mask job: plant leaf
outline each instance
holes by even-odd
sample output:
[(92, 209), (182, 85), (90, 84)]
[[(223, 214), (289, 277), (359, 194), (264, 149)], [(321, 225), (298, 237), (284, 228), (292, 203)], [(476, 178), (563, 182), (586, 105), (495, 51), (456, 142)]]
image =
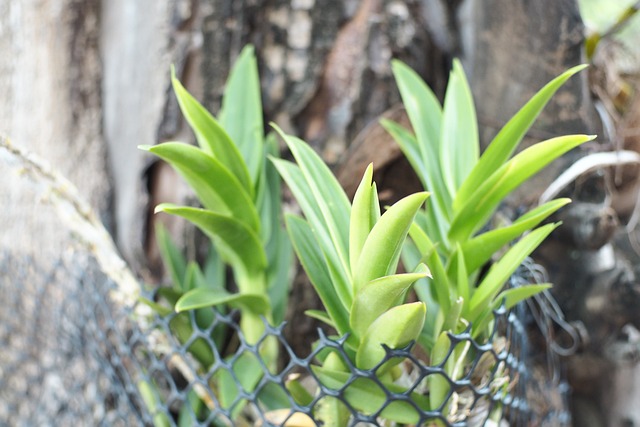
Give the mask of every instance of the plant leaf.
[[(343, 372), (312, 365), (312, 371), (323, 385), (334, 390), (340, 390), (344, 388), (343, 395), (346, 401), (353, 407), (366, 414), (374, 414), (388, 401), (388, 397), (376, 383), (368, 379), (360, 378), (352, 382), (345, 388), (346, 384), (350, 381), (352, 374), (348, 372)], [(382, 418), (400, 423), (415, 425), (421, 420), (412, 403), (401, 401), (393, 401), (386, 406), (379, 415)], [(428, 398), (412, 391), (409, 395), (411, 400), (423, 411), (429, 411)], [(387, 381), (381, 380), (382, 385), (391, 392), (397, 394), (404, 394), (407, 390), (402, 387)]]
[(180, 312), (208, 307), (214, 307), (219, 305), (226, 304), (234, 308), (239, 308), (248, 310), (256, 314), (266, 315), (269, 311), (269, 302), (266, 296), (262, 294), (239, 293), (231, 294), (227, 292), (219, 290), (204, 288), (197, 288), (188, 292), (180, 298), (176, 304), (175, 311)]
[(344, 270), (348, 272), (350, 270), (349, 263), (348, 241), (349, 237), (349, 225), (351, 206), (347, 197), (337, 180), (321, 158), (302, 140), (285, 134), (280, 128), (273, 124), (274, 128), (281, 136), (287, 144), (296, 160), (313, 198), (313, 201), (318, 207)]
[(489, 261), (496, 252), (506, 244), (535, 227), (559, 209), (569, 203), (570, 199), (564, 198), (551, 201), (540, 206), (530, 211), (523, 215), (510, 225), (483, 233), (467, 241), (463, 242), (461, 246), (466, 264), (467, 271), (473, 273)]
[(367, 283), (375, 279), (395, 273), (404, 241), (415, 216), (420, 207), (428, 197), (429, 193), (421, 192), (406, 197), (396, 203), (383, 214), (371, 231), (364, 245), (356, 268), (353, 272), (353, 288), (355, 293)]
[(548, 283), (541, 284), (530, 284), (504, 290), (495, 298), (493, 306), (494, 309), (498, 308), (504, 301), (505, 307), (508, 310), (512, 308), (520, 302), (548, 289), (552, 288), (552, 284)]
[(433, 93), (416, 72), (400, 61), (394, 60), (392, 64), (392, 69), (406, 110), (415, 133), (422, 160), (425, 166), (424, 175), (426, 182), (425, 189), (433, 193), (433, 199), (447, 219), (451, 216), (450, 208), (453, 196), (443, 181), (442, 166), (440, 162), (440, 140), (442, 116), (442, 109), (437, 99)]
[(186, 271), (186, 261), (179, 249), (176, 247), (164, 226), (161, 222), (157, 222), (155, 229), (155, 234), (163, 264), (165, 268), (169, 273), (171, 277), (173, 287), (184, 291), (183, 282)]
[[(435, 409), (442, 408), (446, 405), (447, 397), (450, 393), (451, 386), (448, 380), (441, 374), (431, 375), (428, 377), (429, 391), (429, 398), (430, 406)], [(447, 374), (448, 374), (446, 367), (449, 361), (446, 356), (452, 357), (450, 355), (451, 342), (447, 332), (442, 332), (438, 337), (431, 353), (431, 366), (442, 366)]]
[(362, 249), (369, 234), (378, 219), (375, 210), (378, 200), (372, 183), (373, 169), (373, 165), (369, 164), (355, 193), (351, 210), (350, 220), (349, 241), (349, 257), (351, 270), (354, 272)]
[(506, 162), (511, 156), (552, 96), (571, 76), (584, 69), (587, 65), (579, 65), (566, 71), (547, 84), (528, 101), (509, 121), (501, 130), (487, 147), (476, 165), (458, 191), (453, 204), (454, 212), (458, 212), (466, 201), (475, 193), (478, 183), (482, 183)]
[(336, 329), (335, 323), (334, 322), (327, 312), (320, 310), (305, 310), (304, 314), (311, 318), (318, 320), (335, 329)]
[(352, 300), (351, 280), (348, 263), (344, 264), (332, 239), (327, 225), (316, 203), (311, 190), (298, 166), (290, 162), (271, 158), (274, 165), (290, 189), (309, 223), (309, 227), (313, 230), (310, 236), (314, 236), (326, 261), (326, 266), (337, 294), (345, 307), (350, 307)]
[[(361, 369), (372, 369), (378, 365), (385, 355), (383, 344), (392, 349), (404, 347), (419, 336), (425, 320), (426, 308), (424, 302), (415, 302), (393, 307), (373, 321), (363, 336), (356, 355), (356, 366)], [(377, 374), (382, 375), (386, 369), (378, 368)], [(392, 366), (385, 363), (387, 369)]]
[(187, 91), (176, 77), (172, 68), (172, 84), (179, 104), (185, 118), (193, 130), (200, 146), (205, 152), (214, 157), (222, 164), (226, 166), (241, 184), (244, 188), (246, 192), (253, 196), (253, 187), (247, 167), (238, 149), (227, 133), (206, 109)]
[(261, 274), (266, 266), (266, 256), (256, 234), (243, 223), (236, 219), (202, 209), (187, 207), (181, 207), (171, 204), (165, 203), (157, 206), (154, 212), (164, 212), (183, 217), (196, 225), (207, 235), (218, 244), (225, 248), (225, 255), (232, 257), (231, 263), (235, 266), (241, 266), (250, 275)]
[(541, 142), (524, 150), (511, 159), (485, 181), (462, 206), (454, 218), (449, 231), (449, 238), (455, 241), (462, 242), (466, 240), (486, 223), (501, 201), (516, 188), (554, 160), (570, 150), (588, 141), (593, 140), (596, 136), (578, 135), (568, 135)]
[(260, 228), (258, 215), (250, 195), (227, 167), (217, 160), (196, 147), (186, 144), (169, 142), (150, 147), (144, 145), (139, 148), (149, 151), (171, 164), (193, 189), (204, 206), (209, 210), (222, 214), (228, 214), (245, 223), (248, 227), (257, 232)]
[(234, 63), (226, 83), (219, 119), (222, 126), (237, 146), (248, 169), (252, 182), (256, 182), (263, 164), (264, 136), (264, 129), (260, 82), (254, 48), (248, 44), (242, 51)]
[(445, 268), (435, 246), (424, 232), (415, 223), (410, 226), (409, 234), (422, 257), (420, 261), (430, 266), (433, 277), (429, 282), (431, 290), (442, 310), (448, 311), (451, 303), (451, 288)]
[(400, 274), (379, 278), (370, 282), (357, 292), (354, 299), (350, 314), (350, 324), (352, 329), (356, 336), (361, 337), (378, 317), (391, 308), (399, 303), (404, 297), (415, 281), (425, 277), (429, 277), (430, 273), (426, 265), (420, 264), (414, 273)]
[(470, 89), (460, 62), (456, 59), (453, 63), (453, 69), (450, 75), (444, 103), (440, 142), (441, 146), (440, 156), (444, 181), (451, 195), (455, 195), (457, 191), (476, 164), (479, 157), (479, 147), (477, 121), (473, 99)]
[(325, 263), (324, 258), (315, 241), (313, 233), (307, 222), (303, 219), (294, 215), (288, 214), (285, 218), (287, 229), (295, 251), (302, 265), (324, 306), (334, 323), (339, 334), (342, 335), (349, 332), (349, 325), (347, 309), (343, 304), (336, 291)]
[(547, 236), (560, 224), (556, 223), (542, 226), (525, 236), (511, 248), (504, 255), (498, 262), (493, 265), (472, 296), (470, 303), (470, 315), (468, 321), (473, 322), (490, 304), (490, 303), (498, 293), (507, 279), (511, 276), (524, 260), (528, 256), (532, 253)]

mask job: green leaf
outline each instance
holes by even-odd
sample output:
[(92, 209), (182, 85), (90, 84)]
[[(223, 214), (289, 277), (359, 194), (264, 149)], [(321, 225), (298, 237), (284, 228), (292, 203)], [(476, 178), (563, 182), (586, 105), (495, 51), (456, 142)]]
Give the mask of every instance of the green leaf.
[(293, 248), (285, 229), (279, 228), (272, 234), (272, 238), (266, 248), (268, 258), (267, 279), (267, 289), (272, 308), (272, 320), (275, 325), (279, 325), (284, 319), (293, 271), (293, 263), (294, 259)]
[(463, 303), (463, 308), (468, 306), (470, 298), (472, 285), (469, 280), (469, 274), (466, 265), (466, 260), (465, 255), (459, 244), (456, 250), (456, 259), (457, 263), (456, 276), (456, 285), (458, 297), (462, 299)]
[[(321, 158), (302, 140), (285, 134), (281, 129), (274, 125), (274, 129), (278, 132), (287, 144), (296, 160), (310, 190), (314, 201), (322, 215), (325, 224), (344, 270), (349, 271), (348, 245), (349, 233), (349, 225), (351, 206), (347, 197), (337, 180)], [(316, 225), (312, 224), (315, 230)]]
[(254, 48), (248, 44), (242, 51), (234, 63), (226, 84), (222, 102), (222, 106), (219, 116), (220, 122), (231, 138), (236, 144), (247, 166), (252, 182), (256, 182), (263, 164), (264, 134), (264, 129), (260, 82)]
[(261, 274), (266, 266), (266, 256), (256, 234), (243, 223), (236, 219), (198, 208), (181, 207), (165, 203), (157, 206), (154, 212), (162, 212), (183, 217), (196, 225), (208, 236), (218, 244), (225, 248), (225, 255), (232, 256), (231, 263), (236, 266), (241, 267), (250, 275)]
[(362, 337), (369, 327), (378, 317), (391, 308), (401, 302), (404, 297), (415, 281), (431, 275), (426, 265), (420, 264), (414, 273), (392, 275), (376, 279), (368, 283), (357, 292), (354, 299), (350, 314), (350, 324), (353, 331), (358, 337)]
[(205, 152), (216, 158), (219, 162), (227, 167), (250, 195), (253, 195), (253, 187), (247, 167), (238, 149), (227, 133), (206, 109), (184, 88), (175, 75), (175, 71), (172, 69), (172, 84), (181, 109), (187, 121), (193, 130), (200, 146)]
[(179, 312), (226, 304), (234, 308), (239, 308), (250, 311), (256, 314), (260, 314), (264, 315), (269, 312), (269, 302), (266, 296), (261, 294), (239, 293), (231, 294), (227, 292), (218, 290), (203, 288), (197, 288), (188, 292), (178, 300), (175, 310)]
[(361, 251), (370, 232), (380, 216), (377, 194), (375, 187), (372, 182), (373, 170), (373, 165), (369, 164), (355, 193), (351, 210), (349, 238), (349, 257), (351, 270), (355, 271), (356, 266), (359, 259)]
[(184, 291), (183, 282), (186, 271), (186, 261), (179, 249), (174, 244), (165, 227), (158, 221), (155, 230), (155, 234), (163, 264), (165, 268), (169, 273), (171, 277), (173, 286), (177, 289)]
[(198, 396), (193, 389), (188, 392), (186, 401), (184, 403), (179, 412), (178, 421), (178, 427), (191, 427), (198, 424), (197, 419), (198, 415), (205, 407), (203, 402)]
[(344, 264), (332, 239), (330, 231), (314, 198), (312, 192), (299, 167), (291, 162), (271, 158), (272, 162), (293, 193), (295, 198), (308, 221), (310, 227), (313, 231), (311, 235), (314, 236), (326, 261), (327, 269), (339, 297), (345, 307), (350, 307), (352, 299), (351, 279), (349, 269), (349, 264)]
[(403, 102), (416, 136), (422, 159), (426, 167), (424, 171), (424, 177), (427, 182), (425, 189), (433, 193), (435, 201), (447, 218), (451, 215), (450, 208), (453, 196), (449, 191), (442, 178), (443, 174), (442, 167), (440, 163), (440, 142), (442, 115), (442, 109), (437, 99), (431, 90), (414, 70), (399, 61), (395, 60), (391, 62), (393, 71)]
[(568, 135), (541, 142), (526, 149), (511, 159), (480, 185), (469, 199), (465, 201), (453, 220), (449, 232), (449, 237), (455, 241), (462, 242), (466, 240), (486, 223), (501, 201), (517, 187), (537, 173), (554, 160), (570, 150), (588, 141), (593, 140), (596, 136), (578, 135)]
[(395, 273), (404, 241), (418, 209), (428, 197), (429, 193), (421, 192), (406, 197), (396, 203), (384, 213), (371, 231), (364, 245), (356, 268), (353, 272), (353, 288), (355, 293), (367, 283), (375, 279)]
[(181, 143), (164, 143), (152, 147), (144, 146), (139, 147), (156, 155), (171, 164), (193, 189), (205, 208), (221, 214), (228, 214), (245, 223), (248, 227), (257, 232), (260, 228), (258, 215), (250, 195), (225, 165), (196, 147)]
[(508, 160), (550, 99), (555, 93), (571, 76), (584, 69), (587, 65), (579, 65), (568, 70), (547, 84), (520, 109), (501, 130), (487, 147), (476, 165), (458, 191), (453, 204), (454, 212), (458, 212), (466, 201), (475, 193), (478, 185), (487, 179)]
[(496, 297), (492, 308), (496, 309), (504, 302), (506, 310), (509, 310), (522, 301), (531, 297), (552, 287), (551, 283), (545, 283), (541, 284), (530, 284), (508, 289), (503, 291)]
[[(405, 156), (409, 161), (425, 189), (429, 189), (428, 178), (426, 177), (427, 169), (422, 159), (420, 149), (415, 136), (403, 127), (396, 123), (388, 120), (382, 119), (381, 123), (399, 145)], [(425, 208), (429, 215), (424, 215), (421, 210), (418, 215), (423, 214), (424, 218), (427, 223), (423, 227), (434, 240), (447, 244), (446, 238), (449, 225), (449, 221), (441, 205), (442, 201), (438, 199), (438, 195), (435, 194), (425, 202), (426, 208)]]
[[(429, 391), (430, 389), (429, 396), (430, 406), (435, 409), (446, 407), (447, 396), (449, 396), (451, 386), (448, 380), (442, 375), (431, 375), (428, 377)], [(438, 337), (431, 353), (431, 366), (442, 366), (447, 374), (450, 373), (446, 370), (449, 360), (446, 358), (450, 355), (451, 343), (447, 332), (442, 332)]]
[(424, 232), (415, 223), (410, 226), (409, 234), (422, 257), (420, 260), (430, 267), (433, 277), (429, 282), (431, 287), (432, 293), (436, 298), (438, 303), (443, 310), (448, 311), (451, 303), (451, 288), (445, 268), (435, 246)]
[(530, 211), (518, 218), (515, 222), (508, 226), (489, 231), (462, 243), (461, 247), (464, 254), (467, 271), (473, 273), (490, 260), (493, 255), (501, 248), (527, 231), (531, 230), (559, 209), (569, 203), (570, 199), (564, 198), (551, 201), (540, 206)]
[(168, 415), (161, 410), (164, 406), (157, 390), (157, 387), (152, 382), (142, 380), (137, 383), (139, 392), (148, 411), (153, 417), (153, 423), (154, 427), (167, 427), (171, 426)]
[(476, 164), (479, 156), (479, 147), (477, 121), (473, 99), (470, 89), (460, 62), (456, 59), (453, 63), (453, 69), (450, 75), (444, 103), (441, 133), (441, 165), (444, 181), (451, 195), (455, 195), (457, 191)]
[[(415, 302), (394, 307), (379, 316), (369, 327), (363, 336), (356, 355), (356, 366), (361, 369), (372, 369), (378, 365), (385, 355), (383, 344), (392, 349), (402, 348), (418, 338), (423, 327), (426, 311), (426, 305), (422, 302)], [(382, 375), (386, 370), (382, 367), (377, 370), (378, 375)], [(386, 368), (391, 368), (389, 364)]]
[(473, 322), (490, 304), (508, 278), (513, 274), (520, 265), (559, 224), (560, 223), (548, 224), (537, 229), (525, 236), (511, 248), (504, 255), (498, 262), (493, 265), (472, 296), (470, 303), (470, 316), (469, 321)]
[(381, 119), (380, 123), (385, 130), (392, 136), (399, 146), (420, 180), (424, 188), (428, 188), (427, 168), (423, 160), (421, 150), (416, 138), (409, 130), (397, 123), (387, 119)]
[[(334, 390), (340, 390), (344, 388), (342, 395), (351, 406), (366, 414), (376, 413), (388, 400), (387, 395), (371, 380), (363, 378), (358, 378), (345, 388), (352, 375), (351, 373), (338, 371), (312, 365), (312, 370), (322, 384), (327, 387)], [(402, 401), (393, 401), (384, 408), (379, 416), (384, 419), (406, 424), (416, 424), (421, 420), (412, 403)], [(429, 411), (428, 398), (412, 391), (409, 395), (411, 401), (423, 411)], [(407, 389), (387, 381), (381, 381), (382, 385), (392, 393), (401, 394), (406, 393)]]
[(309, 317), (318, 320), (335, 329), (336, 329), (335, 323), (334, 322), (327, 312), (319, 310), (307, 310), (303, 313)]
[(295, 251), (303, 267), (322, 302), (334, 323), (337, 330), (340, 336), (350, 331), (347, 310), (343, 304), (336, 291), (325, 263), (324, 258), (315, 241), (313, 233), (307, 222), (301, 218), (290, 214), (285, 217), (288, 232)]
[(310, 405), (313, 401), (313, 397), (301, 383), (297, 378), (293, 379), (289, 378), (286, 380), (285, 385), (286, 389), (290, 395), (298, 405), (304, 405), (302, 406)]

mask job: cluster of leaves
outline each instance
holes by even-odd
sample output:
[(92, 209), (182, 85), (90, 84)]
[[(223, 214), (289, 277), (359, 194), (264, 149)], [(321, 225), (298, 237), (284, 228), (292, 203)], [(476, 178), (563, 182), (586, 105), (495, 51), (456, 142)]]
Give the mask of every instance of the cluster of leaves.
[[(196, 135), (199, 147), (176, 142), (139, 147), (156, 155), (171, 165), (191, 186), (203, 207), (197, 208), (163, 203), (154, 210), (182, 217), (199, 227), (211, 240), (212, 245), (204, 272), (195, 262), (187, 263), (161, 228), (158, 234), (162, 256), (173, 281), (173, 288), (160, 290), (160, 294), (179, 315), (174, 317), (172, 328), (180, 342), (187, 342), (194, 332), (187, 311), (196, 310), (197, 326), (204, 330), (212, 323), (211, 306), (223, 311), (227, 307), (239, 309), (241, 313), (240, 327), (245, 339), (250, 344), (256, 344), (264, 336), (265, 326), (263, 319), (272, 323), (282, 323), (286, 309), (293, 255), (291, 245), (281, 221), (281, 180), (266, 156), (278, 156), (277, 142), (273, 136), (265, 137), (256, 58), (251, 47), (246, 47), (240, 55), (229, 77), (223, 97), (222, 109), (217, 120), (191, 96), (173, 74), (172, 78), (173, 88), (184, 116)], [(248, 391), (255, 387), (263, 374), (262, 366), (254, 356), (246, 355), (235, 361), (234, 373)], [(237, 395), (234, 376), (221, 371), (215, 379), (219, 383), (220, 401), (223, 406), (232, 405)], [(200, 363), (204, 372), (215, 362), (214, 353), (204, 341), (198, 339), (188, 349)], [(267, 366), (274, 367), (277, 360), (277, 341), (272, 337), (261, 344), (261, 355)], [(226, 265), (230, 267), (238, 292), (227, 291)], [(157, 303), (146, 301), (158, 312), (166, 315), (169, 309)], [(213, 341), (220, 345), (221, 336), (212, 336)], [(242, 405), (235, 405), (234, 411), (242, 410)], [(213, 334), (221, 335), (224, 331), (214, 330)]]
[[(308, 314), (332, 326), (340, 336), (347, 335), (346, 348), (353, 364), (359, 369), (372, 370), (392, 387), (392, 369), (399, 359), (380, 364), (385, 355), (384, 345), (393, 349), (405, 347), (419, 336), (425, 319), (426, 307), (423, 302), (403, 303), (407, 293), (415, 281), (430, 275), (425, 264), (418, 265), (413, 273), (396, 274), (402, 247), (417, 211), (428, 197), (426, 192), (411, 195), (398, 202), (381, 215), (376, 186), (372, 183), (373, 167), (369, 165), (358, 188), (352, 206), (337, 180), (319, 156), (303, 141), (280, 132), (297, 162), (273, 159), (274, 164), (296, 198), (306, 218), (291, 214), (286, 215), (286, 224), (295, 252), (322, 301), (326, 311), (312, 311)], [(323, 382), (344, 384), (349, 376), (347, 367), (337, 354), (333, 353), (325, 356), (322, 367), (318, 367), (315, 372)], [(350, 413), (337, 400), (326, 404), (316, 416), (328, 425), (346, 425)], [(359, 409), (367, 411), (369, 402), (361, 400)], [(395, 416), (387, 412), (385, 416)]]
[[(455, 61), (443, 107), (418, 75), (401, 62), (393, 62), (394, 73), (415, 134), (391, 121), (383, 122), (415, 169), (426, 191), (408, 196), (381, 213), (372, 165), (367, 167), (352, 204), (323, 160), (303, 141), (278, 130), (296, 161), (279, 160), (276, 139), (264, 136), (257, 69), (250, 47), (241, 54), (229, 79), (218, 121), (214, 118), (173, 78), (173, 85), (183, 113), (196, 134), (199, 147), (172, 142), (144, 148), (171, 164), (192, 187), (204, 208), (181, 207), (162, 203), (155, 211), (178, 215), (192, 222), (212, 239), (212, 251), (204, 270), (182, 259), (163, 231), (159, 231), (162, 252), (175, 286), (162, 294), (175, 312), (195, 311), (197, 327), (208, 327), (211, 306), (239, 308), (241, 315), (241, 329), (248, 344), (257, 344), (264, 334), (264, 320), (277, 324), (283, 320), (289, 281), (287, 275), (294, 250), (324, 306), (324, 311), (306, 312), (334, 328), (339, 336), (346, 336), (347, 362), (334, 352), (324, 352), (313, 372), (327, 387), (340, 388), (350, 381), (350, 366), (374, 371), (386, 388), (400, 393), (409, 392), (396, 385), (400, 360), (385, 360), (385, 348), (401, 349), (416, 341), (425, 349), (433, 365), (443, 364), (451, 380), (461, 377), (472, 358), (468, 344), (452, 349), (449, 335), (469, 328), (475, 338), (486, 337), (491, 329), (494, 308), (503, 303), (509, 307), (549, 287), (548, 283), (503, 290), (504, 282), (558, 224), (540, 225), (547, 217), (570, 201), (566, 199), (553, 200), (528, 212), (509, 225), (483, 232), (501, 202), (515, 189), (560, 155), (593, 138), (580, 134), (542, 141), (512, 156), (523, 137), (558, 87), (583, 67), (575, 67), (550, 82), (509, 121), (480, 157), (476, 119), (472, 97), (460, 64)], [(255, 358), (239, 359), (233, 375), (223, 372), (215, 376), (224, 407), (237, 397), (234, 375), (248, 392), (257, 384), (263, 372)], [(366, 413), (375, 413), (387, 395), (361, 378), (349, 386), (349, 404)], [(419, 408), (446, 410), (451, 384), (443, 375), (428, 379), (429, 395), (409, 394)], [(324, 399), (315, 417), (329, 425), (347, 425), (349, 410), (338, 399)], [(287, 214), (285, 232), (281, 225), (281, 195), (279, 174), (291, 190), (305, 216)], [(382, 410), (381, 417), (400, 423), (416, 422), (416, 407), (398, 401)], [(190, 318), (176, 316), (176, 336), (184, 343), (193, 333)], [(271, 367), (277, 358), (277, 344), (269, 338), (262, 343), (262, 357)], [(193, 344), (190, 350), (206, 370), (213, 362), (213, 354)], [(311, 398), (301, 385), (293, 382), (288, 387), (298, 403), (305, 405)], [(230, 267), (239, 292), (233, 294), (226, 289), (225, 265)], [(406, 297), (413, 286), (421, 301), (406, 304)], [(401, 257), (408, 273), (396, 274)], [(153, 302), (147, 302), (165, 315), (167, 310)], [(482, 275), (483, 266), (493, 262), (487, 273)], [(495, 255), (512, 244), (498, 260)]]
[[(585, 67), (580, 65), (567, 71), (546, 85), (505, 125), (480, 156), (476, 116), (472, 96), (461, 65), (455, 61), (449, 80), (443, 106), (417, 74), (405, 65), (396, 61), (393, 70), (414, 133), (387, 119), (381, 123), (395, 139), (416, 172), (424, 187), (433, 193), (426, 207), (418, 212), (410, 231), (411, 241), (404, 247), (403, 262), (408, 268), (425, 262), (432, 270), (432, 277), (423, 279), (415, 288), (419, 297), (428, 304), (429, 317), (419, 341), (437, 363), (440, 353), (447, 352), (451, 345), (448, 334), (471, 328), (473, 338), (487, 337), (492, 329), (493, 311), (503, 302), (507, 308), (548, 288), (550, 284), (537, 284), (502, 290), (505, 283), (518, 267), (559, 224), (540, 225), (552, 214), (571, 201), (567, 199), (553, 200), (535, 208), (508, 224), (487, 231), (487, 224), (499, 206), (511, 192), (558, 157), (594, 137), (585, 135), (562, 136), (534, 144), (513, 156), (519, 144), (553, 94), (573, 75)], [(447, 384), (432, 384), (436, 394), (444, 394)], [(457, 358), (469, 357), (466, 351), (461, 351)], [(490, 269), (483, 275), (483, 267), (491, 262)], [(448, 373), (455, 379), (462, 371)], [(506, 245), (508, 250), (498, 256)], [(453, 359), (452, 367), (460, 364)]]

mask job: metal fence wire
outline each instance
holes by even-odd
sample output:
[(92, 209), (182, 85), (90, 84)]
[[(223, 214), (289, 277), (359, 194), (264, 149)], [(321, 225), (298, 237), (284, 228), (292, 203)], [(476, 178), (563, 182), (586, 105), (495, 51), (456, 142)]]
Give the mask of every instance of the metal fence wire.
[[(263, 338), (255, 345), (248, 345), (239, 329), (237, 312), (224, 313), (211, 309), (210, 320), (204, 327), (194, 312), (160, 316), (141, 303), (125, 306), (114, 301), (110, 293), (118, 286), (103, 273), (94, 258), (86, 251), (71, 249), (54, 262), (6, 253), (0, 255), (0, 288), (4, 301), (0, 314), (0, 426), (95, 425), (215, 426), (270, 425), (296, 426), (327, 425), (319, 415), (331, 403), (338, 401), (351, 413), (348, 425), (361, 426), (422, 425), (427, 426), (514, 426), (567, 425), (566, 391), (532, 368), (524, 315), (513, 312), (498, 311), (494, 334), (486, 344), (475, 343), (468, 332), (450, 336), (451, 346), (447, 358), (461, 346), (468, 345), (474, 361), (459, 379), (448, 378), (443, 367), (447, 360), (436, 366), (427, 366), (411, 348), (388, 351), (383, 362), (401, 357), (404, 374), (395, 381), (403, 387), (391, 390), (381, 382), (374, 370), (361, 371), (350, 363), (344, 339), (334, 339), (319, 331), (317, 345), (306, 355), (295, 354), (284, 338), (283, 329), (296, 325), (267, 326)], [(343, 381), (321, 382), (314, 367), (328, 348), (339, 354), (350, 372)], [(445, 378), (450, 387), (446, 407), (428, 411), (421, 409), (414, 396), (427, 393), (428, 383), (435, 375)], [(269, 368), (261, 359), (260, 346), (269, 335), (278, 342), (283, 357), (278, 368)], [(263, 372), (258, 384), (243, 384), (236, 373), (245, 368), (246, 359), (257, 361)], [(390, 423), (384, 419), (389, 410), (414, 411), (419, 419), (413, 424)], [(214, 362), (205, 371), (192, 356), (194, 345), (212, 353)], [(222, 400), (217, 380), (222, 375), (230, 376), (235, 398)], [(291, 378), (297, 378), (310, 397), (307, 401), (295, 400), (291, 390)], [(176, 322), (187, 322), (194, 328), (191, 337), (175, 338)], [(366, 413), (359, 409), (362, 399), (368, 399), (368, 408), (378, 407)], [(384, 398), (368, 390), (382, 389)], [(224, 341), (224, 351), (214, 343)]]

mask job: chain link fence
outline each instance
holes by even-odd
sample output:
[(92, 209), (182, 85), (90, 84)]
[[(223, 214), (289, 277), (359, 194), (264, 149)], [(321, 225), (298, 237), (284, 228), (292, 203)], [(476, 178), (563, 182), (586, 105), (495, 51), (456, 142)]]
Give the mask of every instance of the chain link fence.
[[(159, 315), (136, 297), (140, 294), (153, 301), (155, 294), (142, 291), (116, 255), (105, 232), (71, 190), (69, 184), (36, 161), (15, 150), (9, 153), (10, 165), (18, 164), (25, 179), (25, 188), (19, 191), (32, 191), (39, 216), (61, 218), (50, 225), (67, 231), (56, 244), (61, 250), (28, 253), (5, 246), (0, 250), (0, 291), (4, 302), (0, 308), (0, 426), (55, 426), (78, 425), (117, 426), (295, 426), (332, 425), (328, 413), (335, 410), (349, 415), (344, 422), (351, 426), (563, 426), (571, 422), (566, 403), (567, 389), (562, 385), (558, 359), (528, 344), (529, 328), (539, 330), (549, 316), (524, 305), (511, 312), (498, 311), (493, 334), (487, 343), (476, 343), (467, 332), (450, 336), (451, 347), (441, 363), (429, 367), (424, 354), (412, 348), (389, 350), (379, 366), (393, 359), (401, 367), (391, 386), (372, 370), (359, 370), (352, 364), (344, 338), (329, 337), (319, 330), (316, 345), (305, 354), (296, 354), (284, 337), (283, 331), (296, 325), (267, 325), (263, 338), (251, 346), (244, 339), (238, 325), (239, 313), (210, 310)], [(345, 369), (342, 376), (321, 376), (320, 363), (329, 351), (337, 355)], [(452, 379), (447, 373), (447, 363), (464, 347), (471, 363)], [(268, 366), (261, 358), (263, 344), (268, 341), (277, 341), (281, 356), (277, 366)], [(512, 281), (512, 286), (537, 280), (535, 267), (527, 262)], [(429, 401), (433, 383), (445, 384), (447, 392), (438, 406)], [(239, 373), (256, 365), (260, 371), (255, 382), (247, 383)], [(196, 360), (195, 352), (207, 354), (212, 362), (205, 367)], [(190, 325), (190, 336), (178, 336), (178, 330)], [(404, 421), (388, 422), (390, 414)], [(536, 307), (549, 305), (540, 299)], [(50, 204), (37, 203), (45, 198)]]
[[(4, 253), (0, 258), (0, 289), (6, 299), (0, 317), (0, 425), (216, 425), (315, 425), (295, 423), (300, 419), (310, 422), (319, 413), (327, 402), (337, 399), (351, 414), (349, 425), (391, 425), (382, 421), (390, 408), (415, 413), (417, 425), (471, 426), (494, 425), (524, 426), (535, 425), (562, 425), (570, 420), (561, 406), (545, 413), (531, 406), (531, 399), (545, 399), (548, 378), (535, 378), (528, 363), (526, 330), (516, 313), (498, 312), (495, 333), (487, 344), (478, 344), (466, 333), (451, 336), (451, 348), (446, 358), (462, 346), (469, 346), (473, 359), (470, 369), (457, 379), (449, 378), (444, 369), (447, 360), (434, 367), (427, 366), (411, 349), (389, 350), (383, 362), (401, 357), (404, 374), (396, 382), (402, 389), (390, 389), (380, 381), (374, 370), (362, 371), (351, 365), (343, 340), (329, 338), (319, 331), (317, 346), (306, 355), (294, 354), (283, 336), (283, 329), (294, 325), (267, 326), (264, 338), (255, 345), (246, 344), (239, 329), (237, 312), (223, 314), (212, 309), (212, 322), (202, 329), (194, 312), (157, 316), (140, 303), (122, 307), (109, 296), (117, 285), (103, 273), (95, 260), (86, 253), (70, 251), (50, 265), (41, 260)], [(314, 367), (327, 348), (338, 352), (351, 374), (330, 383), (319, 378)], [(422, 398), (432, 376), (442, 376), (450, 385), (446, 407), (425, 411)], [(260, 345), (268, 335), (277, 339), (284, 359), (277, 370), (270, 369), (261, 359)], [(263, 371), (258, 384), (246, 386), (235, 375), (247, 357), (257, 359)], [(223, 372), (232, 376), (236, 392), (233, 401), (222, 402), (214, 381)], [(215, 361), (205, 372), (192, 356), (193, 346), (200, 346), (213, 353)], [(289, 391), (290, 378), (298, 378), (312, 398), (300, 403)], [(182, 340), (175, 338), (175, 322), (190, 322), (194, 328), (193, 336)], [(379, 399), (377, 403), (367, 402), (366, 408), (377, 407), (372, 411), (363, 411), (362, 399)], [(366, 391), (373, 388), (384, 390), (384, 400)], [(225, 352), (216, 343), (214, 337), (223, 339)], [(490, 420), (498, 412), (501, 424)]]

